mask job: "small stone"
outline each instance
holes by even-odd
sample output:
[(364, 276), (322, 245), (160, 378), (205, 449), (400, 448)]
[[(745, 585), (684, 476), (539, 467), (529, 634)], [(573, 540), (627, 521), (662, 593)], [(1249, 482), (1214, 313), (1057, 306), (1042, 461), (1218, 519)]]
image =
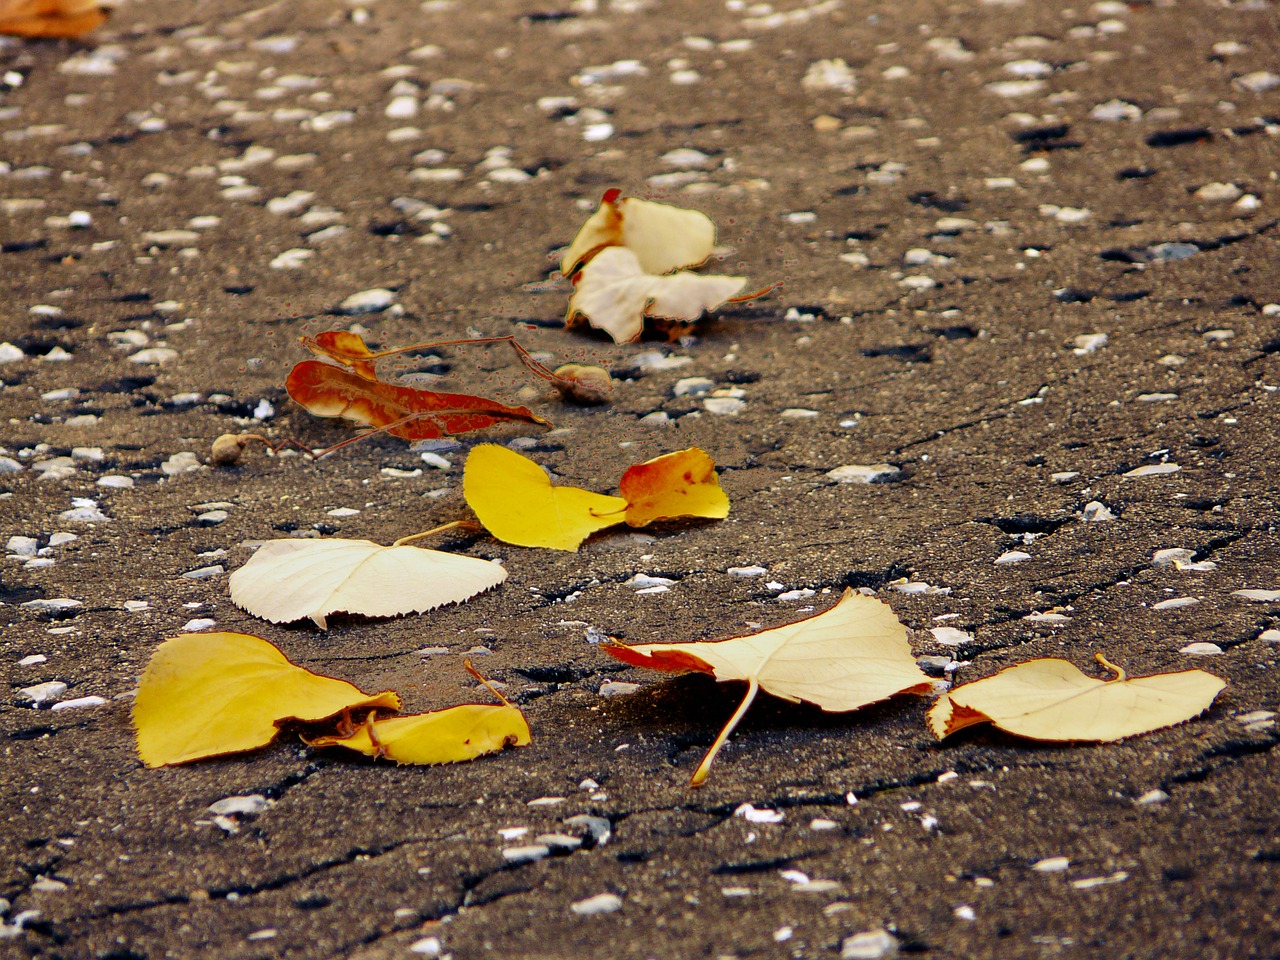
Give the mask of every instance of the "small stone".
[(1126, 121), (1133, 121), (1141, 119), (1143, 111), (1135, 105), (1119, 99), (1113, 99), (1103, 103), (1099, 104), (1090, 111), (1089, 118), (1094, 120), (1107, 122)]
[(354, 316), (371, 314), (384, 311), (396, 301), (397, 295), (394, 291), (384, 288), (374, 288), (350, 295), (338, 305), (337, 312), (343, 315)]
[(212, 510), (202, 513), (196, 517), (196, 522), (202, 526), (215, 526), (224, 522), (228, 519), (229, 513), (225, 510)]
[(1125, 472), (1123, 476), (1127, 478), (1139, 478), (1172, 474), (1180, 471), (1180, 466), (1174, 463), (1148, 464)]
[(901, 471), (896, 466), (886, 463), (867, 465), (844, 465), (827, 472), (825, 476), (829, 479), (839, 483), (859, 483), (866, 484), (890, 482), (901, 478)]
[(640, 685), (635, 683), (609, 680), (605, 680), (601, 685), (598, 691), (598, 695), (604, 698), (608, 698), (631, 695), (640, 689)]
[(68, 522), (109, 522), (109, 518), (102, 513), (96, 501), (89, 498), (72, 498), (73, 509), (65, 511), (59, 514), (59, 519)]
[(1074, 354), (1081, 356), (1096, 352), (1108, 343), (1110, 337), (1105, 333), (1080, 334), (1074, 338), (1075, 346), (1073, 350)]
[(188, 571), (182, 574), (182, 578), (196, 580), (204, 580), (214, 578), (220, 576), (225, 573), (225, 569), (223, 565), (219, 564), (199, 568)]
[(781, 602), (789, 602), (807, 599), (815, 595), (815, 591), (811, 589), (803, 588), (783, 592), (774, 599)]
[(611, 823), (607, 818), (584, 814), (568, 818), (563, 821), (563, 825), (567, 828), (585, 832), (590, 835), (594, 844), (603, 846), (611, 836)]
[(1038, 861), (1031, 866), (1032, 870), (1043, 873), (1057, 873), (1066, 871), (1069, 868), (1070, 862), (1069, 858), (1062, 856), (1046, 858)]
[(167, 347), (153, 347), (143, 349), (131, 355), (128, 359), (132, 364), (162, 365), (178, 359), (179, 355), (178, 351)]
[(412, 953), (429, 958), (436, 958), (441, 956), (443, 949), (442, 942), (436, 937), (432, 936), (417, 940), (411, 944), (408, 949)]
[(18, 691), (19, 698), (37, 706), (55, 701), (61, 698), (68, 691), (68, 685), (60, 681), (48, 681), (23, 688)]
[(505, 861), (510, 864), (520, 864), (532, 862), (543, 859), (550, 854), (550, 848), (544, 844), (531, 844), (520, 846), (504, 848), (501, 853)]
[(728, 575), (736, 577), (756, 577), (766, 575), (768, 571), (766, 568), (759, 566), (747, 566), (743, 567), (731, 567), (726, 571)]
[(1159, 611), (1184, 608), (1198, 604), (1200, 602), (1197, 598), (1189, 597), (1172, 598), (1155, 603), (1152, 607), (1153, 610)]
[(1242, 590), (1233, 591), (1231, 595), (1253, 602), (1258, 602), (1269, 603), (1280, 601), (1280, 590), (1252, 589), (1240, 589)]
[(1082, 511), (1082, 518), (1088, 522), (1101, 522), (1112, 521), (1116, 519), (1114, 513), (1105, 505), (1100, 502), (1095, 500), (1086, 504)]
[(841, 960), (875, 960), (896, 955), (899, 949), (899, 940), (886, 930), (878, 929), (857, 934), (844, 939), (841, 949)]
[(210, 813), (220, 816), (233, 816), (250, 817), (258, 815), (268, 808), (270, 802), (262, 794), (251, 794), (223, 798), (213, 803), (207, 808)]
[(6, 550), (13, 555), (23, 557), (35, 557), (39, 548), (39, 543), (37, 539), (29, 537), (16, 535), (10, 537), (6, 543)]
[(1028, 561), (1032, 559), (1031, 555), (1023, 551), (1017, 550), (1011, 550), (1003, 553), (995, 559), (994, 564), (999, 565), (1006, 565), (1019, 563)]
[(750, 823), (779, 823), (783, 821), (785, 815), (780, 811), (755, 807), (749, 803), (743, 803), (734, 810), (734, 815), (742, 817)]
[(82, 601), (69, 598), (49, 598), (22, 602), (21, 607), (37, 613), (46, 614), (56, 617), (67, 615), (83, 606)]
[(206, 630), (216, 625), (216, 621), (210, 618), (196, 618), (188, 621), (182, 626), (182, 633), (191, 633)]
[(734, 416), (746, 407), (745, 401), (735, 397), (709, 397), (703, 400), (704, 408), (709, 412), (716, 415)]
[(281, 270), (290, 270), (301, 269), (314, 255), (314, 251), (301, 248), (292, 248), (279, 254), (270, 261), (269, 266), (274, 269)]
[(535, 836), (535, 842), (549, 847), (554, 853), (571, 853), (582, 847), (583, 841), (580, 836), (557, 833), (549, 833)]
[(61, 881), (40, 875), (36, 878), (31, 887), (33, 892), (42, 893), (52, 893), (65, 891), (67, 888), (67, 884)]
[(698, 396), (708, 393), (716, 387), (714, 381), (704, 377), (691, 377), (678, 380), (673, 388), (673, 396)]
[(1233, 183), (1225, 182), (1212, 182), (1202, 186), (1196, 190), (1194, 195), (1196, 199), (1206, 202), (1231, 202), (1240, 198), (1244, 192)]
[(7, 341), (0, 343), (0, 364), (5, 364), (19, 361), (25, 359), (26, 355), (22, 349)]
[(936, 642), (949, 646), (958, 646), (974, 642), (974, 636), (970, 633), (950, 626), (931, 627), (930, 632)]
[(571, 911), (580, 916), (588, 916), (612, 913), (621, 909), (623, 904), (621, 898), (612, 893), (603, 893), (586, 899), (572, 903), (570, 907)]
[(189, 451), (182, 451), (172, 454), (161, 466), (161, 470), (164, 475), (170, 477), (199, 470), (201, 465), (196, 455)]
[(852, 93), (857, 87), (856, 76), (844, 59), (838, 58), (814, 61), (808, 68), (801, 82), (803, 88), (811, 92), (835, 91), (845, 93)]
[(1216, 644), (1209, 642), (1194, 642), (1181, 648), (1179, 652), (1189, 655), (1196, 656), (1210, 656), (1219, 655), (1224, 652), (1222, 648)]
[(51, 710), (56, 712), (61, 711), (77, 709), (94, 706), (100, 706), (109, 703), (105, 698), (93, 695), (58, 702), (51, 705)]
[(1160, 789), (1153, 789), (1144, 793), (1134, 801), (1136, 805), (1141, 805), (1145, 806), (1162, 804), (1169, 799), (1169, 795), (1164, 791)]

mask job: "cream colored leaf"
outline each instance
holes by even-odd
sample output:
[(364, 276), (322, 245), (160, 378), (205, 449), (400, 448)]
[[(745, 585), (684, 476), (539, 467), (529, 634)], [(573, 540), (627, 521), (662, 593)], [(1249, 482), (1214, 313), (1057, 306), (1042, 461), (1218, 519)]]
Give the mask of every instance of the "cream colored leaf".
[(154, 653), (141, 680), (132, 713), (140, 758), (150, 768), (249, 750), (266, 745), (277, 736), (279, 724), (284, 720), (317, 721), (354, 709), (397, 711), (401, 705), (397, 695), (389, 691), (370, 697), (346, 681), (315, 674), (290, 662), (274, 645), (253, 635), (225, 633), (184, 634), (166, 641)]
[(587, 220), (561, 259), (561, 273), (568, 278), (605, 247), (624, 246), (636, 253), (643, 272), (658, 275), (700, 264), (711, 255), (716, 240), (716, 229), (713, 221), (702, 212), (635, 198), (619, 198), (619, 191), (613, 190), (606, 193), (600, 208)]
[(988, 722), (1009, 733), (1041, 741), (1114, 741), (1185, 722), (1207, 710), (1227, 682), (1200, 669), (1128, 679), (1124, 671), (1097, 655), (1098, 661), (1118, 674), (1112, 681), (1090, 678), (1066, 660), (1038, 659), (1005, 669), (991, 677), (954, 688), (937, 702), (927, 717), (931, 728), (939, 740), (972, 724)]
[(609, 247), (599, 252), (582, 270), (569, 304), (569, 320), (581, 314), (595, 327), (606, 331), (617, 343), (629, 342), (640, 338), (646, 316), (685, 321), (697, 320), (706, 310), (715, 309), (740, 292), (745, 284), (745, 278), (684, 272), (661, 276), (645, 272), (637, 255), (626, 247)]
[(386, 617), (430, 610), (445, 604), (461, 602), (502, 582), (508, 574), (500, 565), (482, 559), (408, 546), (384, 546), (365, 540), (329, 539), (284, 539), (266, 542), (246, 564), (231, 575), (229, 583), (232, 601), (253, 615), (278, 623), (310, 618), (323, 630), (328, 615), (343, 612), (372, 617)]
[(711, 642), (606, 646), (608, 653), (630, 664), (664, 670), (696, 670), (712, 674), (720, 681), (745, 680), (749, 684), (747, 697), (723, 730), (694, 775), (694, 786), (704, 781), (716, 753), (743, 714), (759, 688), (793, 702), (805, 701), (831, 712), (850, 711), (901, 693), (924, 693), (932, 689), (932, 682), (917, 666), (907, 641), (906, 631), (887, 603), (847, 590), (835, 607), (818, 616), (749, 636)]

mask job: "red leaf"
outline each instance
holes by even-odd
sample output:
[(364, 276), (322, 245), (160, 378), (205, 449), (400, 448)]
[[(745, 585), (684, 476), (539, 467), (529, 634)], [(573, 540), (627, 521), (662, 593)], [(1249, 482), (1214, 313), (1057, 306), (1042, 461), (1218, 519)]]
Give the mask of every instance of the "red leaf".
[(286, 388), (291, 398), (315, 415), (323, 417), (339, 417), (380, 430), (410, 441), (439, 438), (489, 427), (501, 422), (520, 421), (542, 425), (551, 424), (525, 407), (511, 407), (490, 399), (463, 394), (441, 393), (365, 379), (340, 367), (309, 359), (296, 365), (286, 379)]
[(379, 356), (370, 351), (362, 338), (357, 334), (341, 330), (320, 332), (316, 337), (301, 337), (301, 343), (318, 356), (327, 357), (350, 368), (363, 379), (373, 381), (377, 379), (373, 361)]
[(76, 38), (100, 25), (107, 19), (107, 13), (99, 7), (97, 0), (0, 0), (0, 33), (36, 38)]

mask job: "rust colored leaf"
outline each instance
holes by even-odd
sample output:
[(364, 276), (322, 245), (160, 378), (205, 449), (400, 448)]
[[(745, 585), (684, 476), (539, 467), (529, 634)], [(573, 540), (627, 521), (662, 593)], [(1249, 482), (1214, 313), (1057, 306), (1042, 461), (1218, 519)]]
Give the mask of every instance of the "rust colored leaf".
[(96, 0), (0, 0), (0, 33), (33, 38), (74, 38), (98, 27), (107, 19), (107, 13)]
[(318, 417), (340, 417), (410, 441), (431, 439), (483, 429), (499, 423), (515, 421), (550, 426), (549, 422), (525, 407), (511, 407), (491, 399), (464, 394), (442, 393), (365, 379), (345, 369), (309, 359), (296, 365), (286, 379), (286, 389), (292, 399)]
[(720, 485), (713, 460), (702, 449), (694, 447), (631, 466), (621, 477), (619, 492), (627, 502), (625, 517), (628, 525), (642, 527), (657, 520), (689, 516), (722, 519), (728, 515), (730, 503)]

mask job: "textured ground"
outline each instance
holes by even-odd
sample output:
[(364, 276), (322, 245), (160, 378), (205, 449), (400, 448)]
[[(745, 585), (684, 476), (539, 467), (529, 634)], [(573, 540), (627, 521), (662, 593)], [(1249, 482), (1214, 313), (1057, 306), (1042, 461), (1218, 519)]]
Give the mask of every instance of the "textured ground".
[[(1259, 958), (1280, 956), (1279, 732), (1280, 604), (1232, 595), (1277, 587), (1279, 47), (1273, 2), (815, 2), (713, 4), (676, 0), (309, 3), (167, 2), (128, 5), (86, 42), (0, 45), (0, 277), (0, 360), (0, 531), (15, 557), (1, 561), (0, 895), (9, 901), (0, 955), (48, 957), (818, 957), (863, 956), (846, 938), (883, 927), (903, 950), (935, 958)], [(695, 444), (715, 457), (734, 508), (729, 520), (597, 536), (577, 554), (511, 548), (478, 534), (452, 546), (505, 562), (512, 576), (498, 591), (427, 617), (283, 629), (231, 606), (224, 575), (192, 580), (185, 572), (245, 561), (248, 542), (295, 532), (390, 539), (462, 516), (460, 447), (440, 471), (396, 440), (369, 441), (317, 463), (253, 452), (238, 469), (181, 471), (183, 451), (204, 459), (215, 435), (248, 428), (322, 447), (347, 433), (294, 407), (282, 391), (299, 335), (350, 323), (327, 313), (353, 292), (392, 288), (394, 308), (359, 320), (379, 344), (515, 332), (534, 351), (608, 365), (619, 379), (610, 409), (565, 407), (496, 347), (438, 351), (444, 384), (530, 404), (556, 424), (525, 450), (568, 481), (607, 492), (626, 464)], [(908, 626), (918, 656), (957, 657), (962, 681), (1044, 654), (1089, 668), (1098, 650), (1137, 673), (1205, 667), (1231, 684), (1201, 721), (1107, 747), (1034, 745), (980, 730), (938, 745), (924, 727), (921, 699), (839, 716), (761, 698), (700, 791), (686, 780), (741, 693), (701, 677), (665, 678), (613, 662), (585, 639), (588, 627), (640, 641), (722, 638), (826, 608), (845, 585), (875, 589)], [(148, 772), (133, 756), (128, 700), (153, 648), (195, 618), (272, 639), (297, 661), (373, 689), (398, 688), (416, 710), (469, 700), (466, 650), (524, 706), (535, 733), (530, 748), (452, 768), (396, 768), (283, 744), (249, 757)], [(725, 269), (784, 286), (766, 300), (729, 309), (684, 342), (623, 345), (564, 329), (554, 253), (609, 187), (703, 209), (720, 223)], [(514, 867), (502, 853), (585, 813), (609, 820), (608, 841)], [(232, 833), (212, 823), (212, 802), (256, 793), (271, 804)], [(50, 711), (19, 692), (51, 679), (106, 704)], [(901, 470), (894, 483), (838, 484), (825, 475), (839, 465), (887, 463)], [(702, 376), (743, 404), (725, 415), (673, 387)], [(1185, 548), (1217, 568), (1190, 572), (1152, 563), (1162, 548)], [(569, 905), (606, 892), (621, 898), (620, 911), (579, 917)], [(666, 593), (635, 595), (634, 573), (677, 580)], [(631, 697), (600, 697), (606, 678), (643, 684)], [(782, 814), (774, 824), (733, 815), (744, 802)], [(948, 648), (930, 630), (962, 629), (973, 639)], [(82, 604), (59, 612), (21, 604), (61, 597)], [(951, 591), (904, 594), (901, 578)], [(1063, 872), (1031, 869), (1049, 857), (1069, 858)], [(1096, 500), (1114, 519), (1084, 519)]]

